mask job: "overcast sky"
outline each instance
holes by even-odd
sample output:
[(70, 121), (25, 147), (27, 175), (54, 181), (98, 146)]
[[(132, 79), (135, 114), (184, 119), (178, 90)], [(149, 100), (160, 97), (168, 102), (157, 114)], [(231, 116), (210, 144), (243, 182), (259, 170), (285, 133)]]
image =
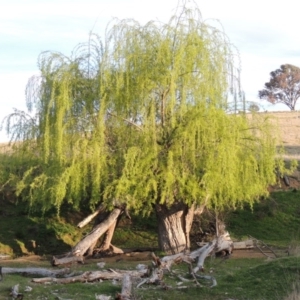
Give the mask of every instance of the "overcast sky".
[[(12, 108), (25, 109), (25, 87), (28, 79), (34, 74), (38, 74), (37, 63), (38, 55), (43, 51), (49, 50), (58, 51), (68, 55), (78, 43), (87, 41), (89, 32), (93, 31), (102, 35), (107, 24), (114, 16), (120, 19), (127, 18), (133, 18), (143, 23), (152, 20), (168, 21), (177, 5), (177, 0), (44, 0), (0, 0), (0, 96), (1, 102), (0, 119), (12, 112)], [(257, 97), (258, 92), (269, 79), (270, 72), (278, 68), (283, 64), (288, 63), (300, 66), (299, 10), (296, 0), (275, 1), (259, 0), (246, 1), (236, 0), (196, 0), (204, 19), (212, 25), (221, 28), (219, 23), (213, 19), (219, 20), (229, 38), (239, 51), (241, 60), (241, 75), (242, 87), (245, 92), (247, 101), (258, 101), (262, 106), (262, 110), (288, 110), (284, 106), (278, 105), (274, 106), (266, 102), (261, 102)], [(5, 133), (0, 132), (0, 142), (7, 140)]]

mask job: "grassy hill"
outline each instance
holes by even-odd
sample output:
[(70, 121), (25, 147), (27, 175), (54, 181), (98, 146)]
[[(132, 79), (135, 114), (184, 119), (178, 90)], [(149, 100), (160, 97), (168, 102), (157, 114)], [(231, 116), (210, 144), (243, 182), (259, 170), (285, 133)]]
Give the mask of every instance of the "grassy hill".
[(296, 190), (289, 190), (272, 193), (269, 198), (265, 199), (254, 205), (253, 210), (249, 207), (246, 207), (242, 210), (237, 210), (229, 214), (227, 218), (227, 227), (234, 237), (238, 239), (242, 239), (249, 235), (273, 245), (288, 245), (293, 241), (298, 240), (300, 243), (300, 191)]

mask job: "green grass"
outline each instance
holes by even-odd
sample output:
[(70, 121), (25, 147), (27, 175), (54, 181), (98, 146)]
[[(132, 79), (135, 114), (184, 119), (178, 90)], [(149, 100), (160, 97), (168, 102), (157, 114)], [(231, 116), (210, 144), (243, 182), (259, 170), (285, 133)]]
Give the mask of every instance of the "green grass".
[[(300, 251), (296, 251), (295, 255), (268, 261), (264, 258), (249, 259), (245, 258), (223, 260), (207, 258), (205, 265), (207, 274), (214, 275), (219, 285), (209, 289), (210, 281), (200, 280), (203, 287), (199, 288), (193, 282), (181, 284), (187, 289), (176, 289), (179, 279), (171, 274), (165, 274), (164, 280), (168, 289), (157, 286), (144, 286), (139, 289), (134, 288), (134, 294), (137, 299), (151, 300), (156, 299), (210, 299), (223, 300), (227, 299), (250, 300), (282, 300), (290, 294), (296, 294), (294, 299), (300, 299), (299, 287), (300, 271)], [(17, 205), (12, 201), (5, 201), (0, 198), (0, 253), (8, 253), (15, 257), (32, 254), (38, 254), (48, 260), (42, 261), (17, 261), (9, 262), (9, 266), (22, 267), (38, 266), (50, 268), (49, 256), (53, 254), (61, 254), (68, 250), (83, 236), (90, 230), (89, 226), (80, 230), (75, 226), (85, 215), (70, 211), (64, 211), (60, 219), (52, 213), (41, 215), (37, 212), (30, 214), (22, 202)], [(253, 210), (247, 207), (243, 210), (238, 210), (228, 214), (226, 218), (227, 228), (235, 239), (243, 239), (250, 235), (269, 244), (284, 247), (291, 246), (295, 249), (300, 249), (300, 191), (275, 192), (268, 198), (254, 205)], [(92, 283), (76, 283), (63, 285), (57, 284), (44, 285), (32, 283), (30, 277), (10, 274), (5, 276), (4, 281), (0, 283), (0, 299), (9, 299), (9, 293), (12, 286), (20, 283), (20, 292), (24, 291), (25, 286), (30, 286), (34, 289), (29, 293), (24, 292), (26, 299), (71, 299), (75, 300), (88, 299), (95, 299), (95, 294), (105, 294), (113, 296), (121, 290), (121, 283), (113, 284), (108, 281)], [(132, 215), (132, 220), (123, 219), (116, 230), (113, 240), (114, 245), (125, 248), (144, 247), (157, 247), (156, 226), (154, 217), (143, 219)], [(106, 268), (121, 269), (134, 269), (139, 262), (135, 261), (120, 261), (116, 259), (106, 263)], [(96, 261), (87, 261), (86, 265), (71, 265), (72, 270), (76, 271), (97, 270)], [(181, 264), (172, 268), (176, 274), (187, 275), (187, 264)], [(151, 264), (148, 259), (145, 264)], [(6, 261), (1, 262), (5, 267)], [(155, 252), (162, 257), (160, 252)]]
[(300, 192), (298, 191), (274, 192), (269, 198), (255, 204), (252, 211), (249, 207), (246, 207), (242, 210), (237, 210), (229, 214), (226, 220), (227, 228), (233, 237), (237, 239), (242, 239), (249, 235), (273, 245), (283, 246), (287, 246), (292, 240), (296, 240), (300, 241)]
[[(166, 273), (164, 277), (164, 281), (167, 287), (145, 285), (138, 289), (136, 288), (137, 282), (134, 284), (133, 293), (137, 299), (151, 300), (156, 299), (177, 299), (179, 298), (188, 300), (197, 299), (212, 299), (221, 300), (228, 299), (251, 300), (271, 300), (282, 299), (292, 291), (293, 283), (299, 282), (300, 276), (300, 259), (296, 257), (287, 257), (269, 261), (262, 259), (230, 259), (223, 262), (219, 259), (207, 259), (206, 266), (207, 271), (216, 278), (218, 285), (213, 288), (209, 287), (211, 282), (204, 280), (198, 280), (203, 287), (198, 287), (192, 282), (182, 284), (186, 289), (176, 290), (177, 284), (180, 280), (173, 274)], [(10, 274), (5, 276), (3, 282), (1, 282), (0, 299), (7, 299), (11, 287), (19, 282), (20, 286), (20, 292), (25, 293), (27, 299), (46, 299), (50, 300), (59, 299), (57, 295), (62, 299), (95, 299), (95, 294), (104, 294), (113, 296), (121, 290), (121, 281), (114, 284), (109, 281), (90, 283), (52, 284), (38, 284), (31, 282), (31, 278), (18, 275), (14, 275)], [(137, 263), (124, 261), (120, 263), (112, 262), (108, 263), (104, 268), (125, 269), (134, 269)], [(95, 262), (85, 265), (75, 265), (71, 267), (73, 271), (97, 270), (96, 263)], [(183, 263), (172, 268), (175, 274), (179, 274), (187, 277), (187, 265)], [(29, 286), (34, 289), (28, 293), (24, 292), (25, 286)], [(48, 262), (39, 262), (40, 266), (49, 268)], [(28, 263), (19, 263), (19, 266), (23, 265), (28, 267)]]
[[(38, 255), (54, 255), (64, 253), (68, 251), (84, 236), (91, 230), (93, 222), (81, 229), (77, 229), (77, 225), (88, 213), (81, 213), (74, 211), (67, 210), (63, 211), (61, 217), (57, 217), (55, 211), (42, 214), (40, 211), (28, 212), (28, 208), (25, 203), (9, 200), (0, 196), (0, 253), (4, 253), (16, 257), (33, 254)], [(116, 230), (112, 241), (115, 246), (125, 248), (158, 248), (155, 220), (153, 216), (143, 219), (139, 217), (133, 216), (131, 220), (123, 218), (119, 224)]]

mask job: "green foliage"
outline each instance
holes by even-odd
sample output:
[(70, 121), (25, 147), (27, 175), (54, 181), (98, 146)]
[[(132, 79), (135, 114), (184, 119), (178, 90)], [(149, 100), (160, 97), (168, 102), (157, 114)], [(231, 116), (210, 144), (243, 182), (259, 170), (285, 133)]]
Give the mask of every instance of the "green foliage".
[(59, 53), (51, 52), (42, 53), (39, 58), (40, 78), (30, 79), (27, 90), (28, 111), (35, 116), (26, 119), (21, 112), (19, 122), (12, 123), (15, 114), (7, 117), (7, 130), (15, 138), (23, 141), (14, 154), (18, 157), (24, 152), (29, 163), (15, 180), (17, 195), (29, 200), (31, 204), (40, 203), (45, 211), (54, 205), (59, 210), (64, 200), (78, 208), (80, 201), (87, 201), (91, 207), (102, 201), (109, 207), (118, 204), (125, 204), (127, 208), (148, 215), (155, 203), (171, 205), (176, 202), (203, 204), (218, 209), (241, 206), (244, 201), (252, 204), (261, 195), (267, 194), (267, 186), (275, 182), (275, 169), (281, 164), (276, 158), (276, 140), (268, 121), (254, 114), (251, 119), (241, 115), (226, 114), (228, 88), (234, 89), (233, 81), (234, 55), (226, 35), (202, 21), (198, 9), (185, 7), (166, 24), (150, 21), (144, 26), (133, 20), (114, 21), (110, 25), (103, 40), (92, 34), (87, 44), (80, 44), (69, 58)]

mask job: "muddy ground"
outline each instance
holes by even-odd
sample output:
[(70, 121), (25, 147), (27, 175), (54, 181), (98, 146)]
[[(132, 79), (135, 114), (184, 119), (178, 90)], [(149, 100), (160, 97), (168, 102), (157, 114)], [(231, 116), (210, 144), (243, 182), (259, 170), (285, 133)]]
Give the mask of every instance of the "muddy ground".
[[(114, 256), (108, 256), (95, 259), (94, 258), (85, 260), (85, 264), (89, 264), (98, 262), (103, 261), (107, 263), (115, 263), (128, 261), (133, 262), (149, 262), (151, 259), (151, 251), (145, 251), (143, 252), (134, 252), (116, 255)], [(51, 257), (47, 256), (30, 255), (32, 256), (23, 256), (18, 258), (12, 259), (7, 258), (5, 259), (0, 259), (1, 264), (2, 266), (20, 263), (22, 264), (26, 263), (35, 265), (44, 264), (48, 262), (50, 267)], [(264, 254), (259, 250), (257, 249), (248, 249), (244, 250), (234, 250), (229, 259), (248, 258), (262, 258), (271, 259), (276, 257), (272, 252), (267, 250), (263, 250)], [(273, 251), (279, 256), (286, 256), (288, 255), (286, 251), (281, 249), (277, 249)]]

